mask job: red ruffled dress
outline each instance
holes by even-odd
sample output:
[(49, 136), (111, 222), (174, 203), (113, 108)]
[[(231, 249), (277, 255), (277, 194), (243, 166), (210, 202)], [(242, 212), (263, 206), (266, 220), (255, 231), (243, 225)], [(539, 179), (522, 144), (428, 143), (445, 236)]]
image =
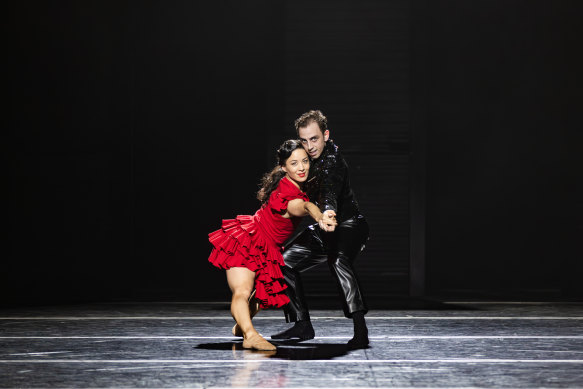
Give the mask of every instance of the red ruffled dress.
[(222, 228), (209, 234), (209, 240), (214, 247), (208, 260), (215, 266), (222, 269), (228, 269), (232, 267), (245, 267), (252, 271), (256, 272), (255, 283), (256, 292), (255, 296), (263, 308), (274, 307), (280, 307), (288, 303), (289, 299), (283, 291), (287, 287), (284, 282), (281, 268), (284, 264), (281, 246), (294, 230), (300, 218), (283, 218), (280, 213), (285, 213), (289, 201), (299, 198), (308, 201), (308, 197), (285, 176), (280, 182), (278, 186), (271, 194), (268, 201), (252, 216), (246, 215), (239, 215), (234, 219), (225, 219), (222, 223)]

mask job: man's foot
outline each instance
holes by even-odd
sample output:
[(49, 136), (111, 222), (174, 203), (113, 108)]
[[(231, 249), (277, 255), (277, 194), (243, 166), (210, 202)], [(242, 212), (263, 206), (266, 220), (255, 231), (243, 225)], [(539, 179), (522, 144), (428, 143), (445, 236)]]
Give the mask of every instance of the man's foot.
[(347, 343), (347, 348), (350, 350), (363, 349), (368, 348), (369, 344), (368, 333), (368, 329), (367, 331), (365, 327), (366, 332), (362, 333), (355, 334), (353, 338)]
[(295, 323), (293, 327), (286, 330), (277, 334), (271, 336), (271, 339), (287, 339), (298, 338), (301, 340), (307, 340), (315, 338), (315, 333), (311, 323), (309, 320), (300, 320)]
[(276, 350), (276, 346), (275, 346), (267, 341), (259, 334), (255, 334), (244, 340), (242, 346), (247, 349), (264, 350), (269, 351)]
[(363, 349), (368, 347), (369, 343), (368, 334), (368, 330), (365, 322), (364, 315), (364, 311), (357, 311), (353, 313), (354, 331), (354, 335), (352, 339), (347, 343), (347, 348), (350, 350)]

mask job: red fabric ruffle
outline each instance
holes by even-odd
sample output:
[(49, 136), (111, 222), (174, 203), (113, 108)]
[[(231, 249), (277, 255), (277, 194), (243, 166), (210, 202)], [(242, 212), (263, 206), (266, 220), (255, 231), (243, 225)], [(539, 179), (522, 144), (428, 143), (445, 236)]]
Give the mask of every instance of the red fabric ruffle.
[(292, 190), (282, 191), (274, 191), (269, 199), (268, 206), (272, 209), (278, 213), (282, 213), (287, 211), (287, 206), (289, 201), (300, 198), (305, 201), (309, 201), (308, 196), (295, 187), (286, 179), (285, 181), (282, 178), (282, 182), (285, 182), (286, 182), (287, 186), (292, 188)]
[(245, 267), (252, 271), (256, 272), (255, 283), (256, 292), (255, 296), (260, 302), (262, 308), (273, 307), (281, 307), (290, 301), (283, 291), (288, 287), (284, 283), (281, 268), (284, 264), (280, 249), (266, 239), (261, 232), (255, 222), (253, 217), (248, 215), (240, 215), (233, 219), (225, 219), (222, 223), (222, 228), (209, 234), (209, 240), (214, 247), (209, 257), (209, 261), (218, 268), (227, 269), (234, 267)]

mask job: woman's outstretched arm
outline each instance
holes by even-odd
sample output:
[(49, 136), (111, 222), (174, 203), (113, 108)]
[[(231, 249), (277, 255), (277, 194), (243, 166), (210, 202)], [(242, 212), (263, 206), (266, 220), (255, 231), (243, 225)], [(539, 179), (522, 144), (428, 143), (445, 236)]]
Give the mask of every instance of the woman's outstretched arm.
[(300, 199), (295, 199), (288, 202), (287, 210), (289, 215), (298, 217), (302, 217), (308, 215), (316, 221), (322, 229), (328, 232), (333, 232), (337, 224), (335, 219), (336, 213), (332, 210), (328, 210), (323, 213), (320, 210), (318, 206), (311, 202)]

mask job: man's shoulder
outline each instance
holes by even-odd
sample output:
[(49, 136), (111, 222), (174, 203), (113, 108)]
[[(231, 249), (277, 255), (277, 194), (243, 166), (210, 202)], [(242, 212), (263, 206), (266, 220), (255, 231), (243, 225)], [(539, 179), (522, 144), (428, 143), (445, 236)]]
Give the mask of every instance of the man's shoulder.
[(338, 149), (338, 146), (332, 143), (327, 149), (322, 159), (322, 165), (326, 168), (343, 168), (347, 165), (345, 160), (343, 156)]

